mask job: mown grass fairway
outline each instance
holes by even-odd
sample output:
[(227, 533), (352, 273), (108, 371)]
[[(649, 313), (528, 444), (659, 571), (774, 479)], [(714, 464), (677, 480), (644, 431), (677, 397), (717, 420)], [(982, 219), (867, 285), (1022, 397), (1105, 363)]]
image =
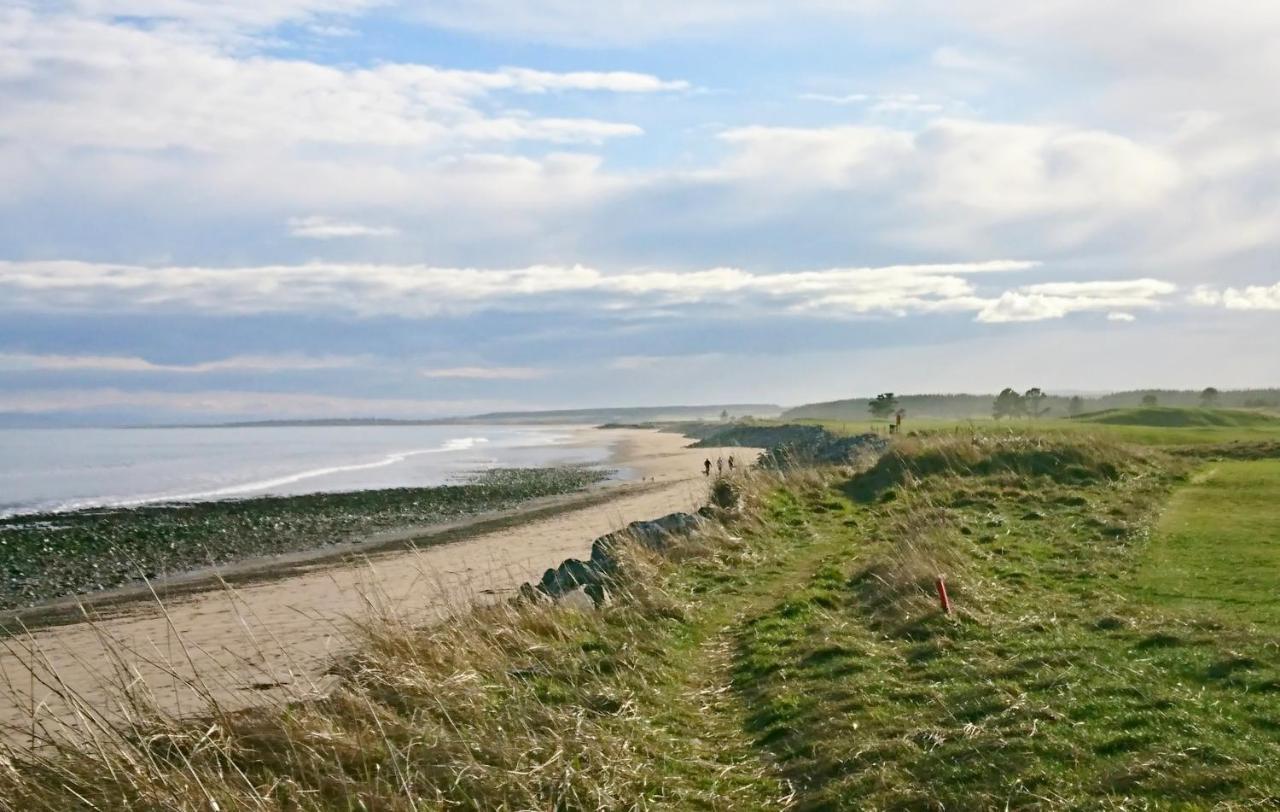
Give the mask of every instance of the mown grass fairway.
[(1215, 462), (1196, 474), (1191, 483), (1176, 492), (1161, 520), (1157, 532), (1135, 580), (1135, 589), (1154, 604), (1211, 617), (1261, 624), (1280, 632), (1280, 460), (1247, 462)]

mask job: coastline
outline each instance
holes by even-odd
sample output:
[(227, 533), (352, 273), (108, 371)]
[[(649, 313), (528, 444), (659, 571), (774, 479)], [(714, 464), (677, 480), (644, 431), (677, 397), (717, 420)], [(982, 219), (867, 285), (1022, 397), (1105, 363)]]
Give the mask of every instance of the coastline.
[[(26, 616), (27, 631), (8, 640), (0, 658), (0, 673), (10, 695), (0, 700), (0, 728), (30, 731), (30, 707), (42, 707), (42, 718), (64, 722), (75, 714), (61, 694), (72, 691), (81, 703), (96, 709), (116, 707), (117, 693), (97, 663), (128, 662), (134, 683), (144, 685), (161, 710), (182, 714), (208, 702), (194, 687), (199, 676), (218, 686), (209, 690), (224, 710), (263, 702), (290, 701), (323, 693), (327, 667), (337, 653), (351, 649), (368, 619), (393, 617), (402, 622), (427, 623), (479, 601), (498, 600), (567, 558), (584, 556), (595, 538), (632, 522), (698, 507), (705, 502), (706, 485), (698, 464), (715, 449), (690, 449), (685, 437), (648, 430), (608, 430), (614, 465), (632, 468), (638, 478), (571, 499), (482, 517), (455, 527), (428, 527), (307, 560), (257, 562), (236, 572), (185, 576), (157, 588), (158, 602), (147, 588), (83, 603), (94, 622), (86, 624), (76, 603)], [(57, 691), (41, 687), (42, 681), (59, 687)]]
[[(128, 610), (129, 603), (167, 601), (227, 585), (243, 585), (273, 580), (343, 562), (353, 557), (375, 556), (406, 549), (465, 541), (469, 536), (555, 515), (560, 512), (600, 505), (627, 493), (642, 492), (657, 485), (664, 471), (643, 461), (643, 453), (637, 454), (635, 438), (617, 430), (569, 426), (573, 439), (561, 447), (609, 446), (608, 459), (594, 469), (602, 469), (609, 475), (567, 492), (519, 499), (512, 505), (466, 512), (456, 518), (412, 522), (352, 532), (332, 531), (331, 537), (318, 536), (305, 548), (255, 554), (251, 552), (224, 562), (186, 567), (146, 579), (134, 578), (120, 585), (44, 600), (30, 606), (0, 607), (0, 640), (10, 627), (32, 629), (83, 621), (86, 608), (101, 616)], [(261, 506), (311, 502), (323, 507), (338, 500), (390, 492), (376, 489), (361, 491), (196, 502), (193, 507), (238, 513), (252, 511)], [(126, 516), (136, 524), (148, 524), (133, 508), (85, 509), (86, 513)], [(190, 509), (193, 505), (175, 503), (148, 506), (146, 510), (163, 512)], [(443, 486), (394, 490), (431, 495)], [(552, 463), (545, 470), (565, 467)]]

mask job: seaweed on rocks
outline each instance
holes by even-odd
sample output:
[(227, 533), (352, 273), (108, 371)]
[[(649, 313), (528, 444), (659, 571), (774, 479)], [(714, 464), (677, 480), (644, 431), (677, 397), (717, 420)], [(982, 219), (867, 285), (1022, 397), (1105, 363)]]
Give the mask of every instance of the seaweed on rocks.
[(17, 609), (66, 597), (125, 586), (139, 581), (267, 556), (309, 551), (360, 540), (378, 532), (448, 522), (488, 512), (509, 509), (532, 499), (576, 492), (607, 479), (614, 472), (578, 466), (540, 468), (497, 468), (469, 475), (466, 481), (437, 487), (388, 489), (202, 502), (161, 504), (129, 508), (97, 508), (62, 513), (0, 517), (0, 609)]

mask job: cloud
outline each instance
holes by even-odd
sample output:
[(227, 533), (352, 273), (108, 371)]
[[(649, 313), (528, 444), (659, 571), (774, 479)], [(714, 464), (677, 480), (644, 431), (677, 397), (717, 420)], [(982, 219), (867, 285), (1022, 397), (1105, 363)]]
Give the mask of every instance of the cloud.
[(465, 367), (423, 369), (419, 371), (423, 377), (435, 379), (496, 380), (529, 380), (542, 377), (547, 373), (544, 369), (529, 367), (494, 367), (473, 366)]
[(350, 221), (345, 221), (325, 216), (315, 215), (303, 217), (290, 218), (288, 222), (290, 234), (295, 237), (324, 240), (354, 237), (374, 237), (393, 236), (399, 233), (398, 229), (385, 226), (372, 226)]
[(744, 177), (791, 178), (791, 182), (859, 190), (863, 194), (880, 188), (928, 207), (951, 207), (954, 213), (1021, 219), (1077, 210), (1109, 212), (1159, 204), (1179, 182), (1178, 164), (1160, 150), (1108, 132), (1048, 126), (997, 124), (961, 119), (934, 120), (915, 133), (881, 127), (853, 126), (818, 128), (751, 127), (726, 130), (719, 137), (736, 149), (724, 166), (727, 173)]
[(933, 51), (930, 58), (931, 64), (945, 70), (1005, 77), (1016, 77), (1019, 71), (1007, 63), (984, 54), (974, 52), (952, 46), (942, 46)]
[(334, 16), (348, 16), (385, 4), (387, 0), (219, 0), (215, 3), (198, 0), (69, 0), (65, 5), (80, 15), (101, 19), (135, 18), (168, 23), (179, 23), (189, 27), (219, 31), (271, 28), (286, 22), (296, 22)]
[(609, 362), (608, 368), (612, 370), (629, 371), (635, 371), (669, 367), (676, 365), (700, 365), (720, 362), (729, 357), (724, 353), (691, 353), (678, 355), (634, 355), (620, 356)]
[(946, 105), (933, 101), (929, 101), (915, 93), (871, 94), (859, 93), (843, 95), (832, 95), (817, 93), (804, 93), (800, 98), (804, 100), (819, 102), (841, 106), (864, 105), (871, 114), (886, 114), (905, 113), (936, 114), (946, 109)]
[[(985, 262), (889, 266), (764, 273), (728, 268), (676, 272), (652, 270), (610, 273), (583, 266), (535, 266), (518, 269), (441, 268), (428, 266), (308, 263), (303, 265), (230, 268), (160, 268), (67, 262), (0, 263), (0, 292), (12, 306), (27, 311), (77, 312), (86, 309), (110, 312), (158, 311), (242, 314), (273, 313), (319, 313), (428, 318), (490, 310), (577, 310), (621, 317), (632, 311), (648, 317), (677, 313), (681, 307), (714, 305), (718, 314), (801, 313), (834, 319), (871, 314), (898, 316), (920, 313), (973, 312), (979, 322), (995, 323), (1057, 319), (1076, 312), (1149, 309), (1161, 306), (1178, 286), (1162, 280), (1146, 279), (1038, 283), (986, 292), (993, 285), (973, 279), (1031, 270), (1036, 262), (999, 260)], [(515, 377), (513, 369), (460, 368), (423, 371), (433, 377)]]
[(225, 372), (269, 372), (327, 370), (359, 366), (365, 359), (339, 356), (310, 357), (290, 355), (276, 356), (243, 355), (212, 361), (183, 364), (157, 363), (135, 356), (71, 355), (0, 352), (0, 370), (21, 371), (91, 371), (122, 373), (162, 373), (201, 374)]
[(1232, 310), (1280, 311), (1280, 282), (1270, 286), (1249, 286), (1241, 288), (1231, 287), (1220, 289), (1210, 286), (1198, 286), (1189, 297), (1190, 301), (1196, 304), (1211, 306), (1219, 306)]
[(632, 72), (587, 71), (553, 72), (512, 67), (488, 71), (454, 70), (419, 64), (392, 63), (363, 68), (341, 67), (262, 55), (245, 56), (240, 49), (167, 27), (139, 28), (111, 21), (60, 14), (38, 14), (20, 10), (0, 14), (0, 81), (8, 80), (0, 120), (8, 142), (38, 146), (45, 153), (54, 146), (141, 150), (183, 149), (210, 152), (249, 148), (278, 149), (306, 145), (429, 147), (486, 142), (538, 141), (593, 144), (642, 132), (635, 124), (582, 117), (539, 116), (503, 106), (498, 94), (543, 95), (562, 92), (651, 93), (687, 90), (689, 83)]
[(397, 417), (409, 419), (462, 414), (510, 408), (514, 405), (510, 400), (439, 400), (404, 398), (355, 398), (302, 393), (260, 392), (228, 390), (211, 390), (179, 393), (142, 390), (129, 391), (113, 388), (94, 389), (0, 392), (0, 413), (34, 413), (68, 411), (91, 411), (111, 409), (143, 409), (162, 412), (195, 415), (289, 418), (324, 417)]
[(494, 37), (555, 43), (581, 47), (628, 46), (668, 39), (707, 36), (746, 25), (792, 20), (797, 16), (847, 17), (880, 6), (882, 0), (699, 0), (690, 3), (677, 0), (650, 0), (644, 3), (585, 3), (580, 0), (418, 0), (409, 12), (413, 17), (431, 25)]
[(1132, 314), (1119, 311), (1114, 311), (1107, 314), (1107, 321), (1129, 323), (1136, 321), (1136, 317)]
[(767, 274), (726, 267), (696, 271), (646, 271), (607, 273), (584, 266), (537, 266), (506, 270), (398, 265), (309, 263), (304, 265), (227, 268), (127, 266), (73, 262), (0, 263), (0, 300), (13, 310), (65, 312), (117, 312), (158, 311), (242, 314), (298, 312), (422, 318), (497, 308), (536, 308), (593, 307), (599, 312), (619, 313), (631, 309), (713, 303), (722, 308), (814, 311), (834, 316), (876, 312), (896, 313), (977, 308), (970, 276), (1024, 271), (1036, 267), (1036, 262), (1000, 260), (983, 262), (830, 269)]
[(1139, 280), (1047, 283), (1025, 286), (1013, 291), (1007, 291), (994, 300), (984, 304), (978, 312), (977, 321), (988, 323), (1026, 322), (1062, 318), (1074, 312), (1113, 311), (1120, 309), (1154, 309), (1165, 303), (1164, 298), (1178, 290), (1175, 284), (1153, 279)]

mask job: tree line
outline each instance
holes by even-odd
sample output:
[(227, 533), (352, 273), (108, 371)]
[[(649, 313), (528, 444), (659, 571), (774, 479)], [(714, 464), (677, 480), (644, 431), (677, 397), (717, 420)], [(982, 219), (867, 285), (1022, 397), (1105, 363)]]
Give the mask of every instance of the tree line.
[[(1051, 397), (1039, 387), (1033, 387), (1021, 393), (1010, 387), (1005, 387), (993, 400), (991, 410), (994, 419), (1032, 418), (1038, 419), (1049, 415), (1054, 408), (1046, 403)], [(883, 419), (906, 414), (898, 396), (891, 392), (882, 393), (867, 401), (868, 410), (874, 418)], [(1207, 387), (1199, 393), (1199, 405), (1205, 408), (1217, 407), (1221, 400), (1221, 393), (1216, 387)], [(1075, 395), (1065, 402), (1067, 415), (1073, 417), (1086, 413), (1087, 403), (1083, 397)], [(1158, 395), (1151, 391), (1141, 396), (1140, 404), (1144, 407), (1157, 407), (1160, 403)]]

